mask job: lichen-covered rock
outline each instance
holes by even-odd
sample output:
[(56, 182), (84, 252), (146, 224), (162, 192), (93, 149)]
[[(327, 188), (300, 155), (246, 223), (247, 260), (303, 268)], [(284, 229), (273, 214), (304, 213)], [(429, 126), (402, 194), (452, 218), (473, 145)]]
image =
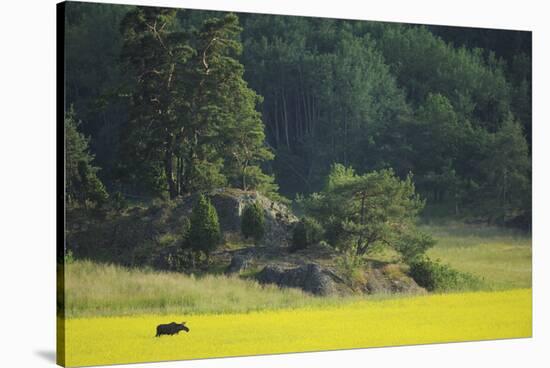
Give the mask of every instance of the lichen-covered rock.
[(281, 287), (293, 287), (300, 288), (305, 291), (317, 295), (326, 295), (333, 294), (336, 290), (335, 283), (329, 274), (322, 269), (318, 264), (309, 264), (290, 269), (285, 269), (278, 265), (267, 265), (257, 276), (258, 281), (263, 284), (275, 284)]

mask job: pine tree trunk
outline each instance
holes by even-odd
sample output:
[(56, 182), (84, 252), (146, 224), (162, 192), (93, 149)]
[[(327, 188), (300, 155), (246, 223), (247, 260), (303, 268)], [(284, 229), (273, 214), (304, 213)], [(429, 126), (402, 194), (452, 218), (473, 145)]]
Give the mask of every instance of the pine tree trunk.
[(288, 117), (287, 112), (286, 99), (284, 91), (283, 90), (282, 97), (283, 105), (284, 121), (285, 127), (284, 125), (285, 131), (285, 135), (286, 145), (289, 150), (290, 150), (289, 136)]

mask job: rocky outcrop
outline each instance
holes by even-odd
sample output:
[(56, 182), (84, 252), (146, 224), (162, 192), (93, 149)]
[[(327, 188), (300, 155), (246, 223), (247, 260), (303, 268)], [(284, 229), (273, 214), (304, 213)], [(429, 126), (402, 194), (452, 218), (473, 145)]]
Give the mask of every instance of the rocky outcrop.
[(257, 280), (263, 284), (275, 284), (281, 287), (295, 287), (316, 295), (329, 295), (338, 291), (334, 281), (328, 272), (324, 271), (318, 264), (309, 264), (286, 270), (277, 265), (267, 265), (257, 276)]
[(213, 205), (216, 209), (218, 214), (221, 229), (224, 234), (231, 233), (240, 233), (241, 220), (242, 212), (247, 205), (255, 202), (260, 204), (264, 211), (265, 219), (265, 234), (259, 245), (266, 245), (272, 247), (287, 247), (289, 244), (291, 231), (298, 218), (283, 204), (273, 201), (257, 192), (253, 191), (244, 191), (236, 189), (218, 189), (211, 193), (210, 198)]
[(366, 280), (367, 280), (364, 292), (369, 294), (392, 293), (421, 294), (427, 293), (425, 289), (421, 287), (410, 277), (397, 268), (397, 265), (389, 265), (379, 268), (371, 268), (366, 273)]

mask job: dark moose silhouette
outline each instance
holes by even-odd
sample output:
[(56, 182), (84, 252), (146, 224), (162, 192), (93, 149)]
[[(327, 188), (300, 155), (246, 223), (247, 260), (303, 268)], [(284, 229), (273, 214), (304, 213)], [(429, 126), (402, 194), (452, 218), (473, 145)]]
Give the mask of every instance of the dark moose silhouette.
[(178, 333), (183, 330), (186, 332), (190, 332), (189, 328), (184, 324), (187, 322), (183, 322), (180, 324), (173, 322), (169, 324), (161, 324), (157, 326), (156, 331), (156, 336), (154, 337), (158, 337), (162, 335), (169, 335), (180, 334)]

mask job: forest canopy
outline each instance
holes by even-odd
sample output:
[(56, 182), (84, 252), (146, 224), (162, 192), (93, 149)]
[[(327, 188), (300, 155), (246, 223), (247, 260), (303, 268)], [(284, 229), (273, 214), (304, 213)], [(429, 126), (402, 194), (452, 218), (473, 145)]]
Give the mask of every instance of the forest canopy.
[(227, 186), (260, 191), (272, 197), (306, 195), (321, 191), (335, 163), (359, 173), (379, 172), (408, 181), (426, 201), (425, 211), (450, 216), (476, 216), (499, 224), (513, 219), (531, 220), (531, 33), (527, 32), (251, 14), (234, 14), (206, 11), (84, 3), (66, 3), (66, 106), (73, 106), (66, 118), (79, 151), (86, 155), (73, 177), (90, 177), (99, 191), (143, 198), (173, 198), (200, 190)]

